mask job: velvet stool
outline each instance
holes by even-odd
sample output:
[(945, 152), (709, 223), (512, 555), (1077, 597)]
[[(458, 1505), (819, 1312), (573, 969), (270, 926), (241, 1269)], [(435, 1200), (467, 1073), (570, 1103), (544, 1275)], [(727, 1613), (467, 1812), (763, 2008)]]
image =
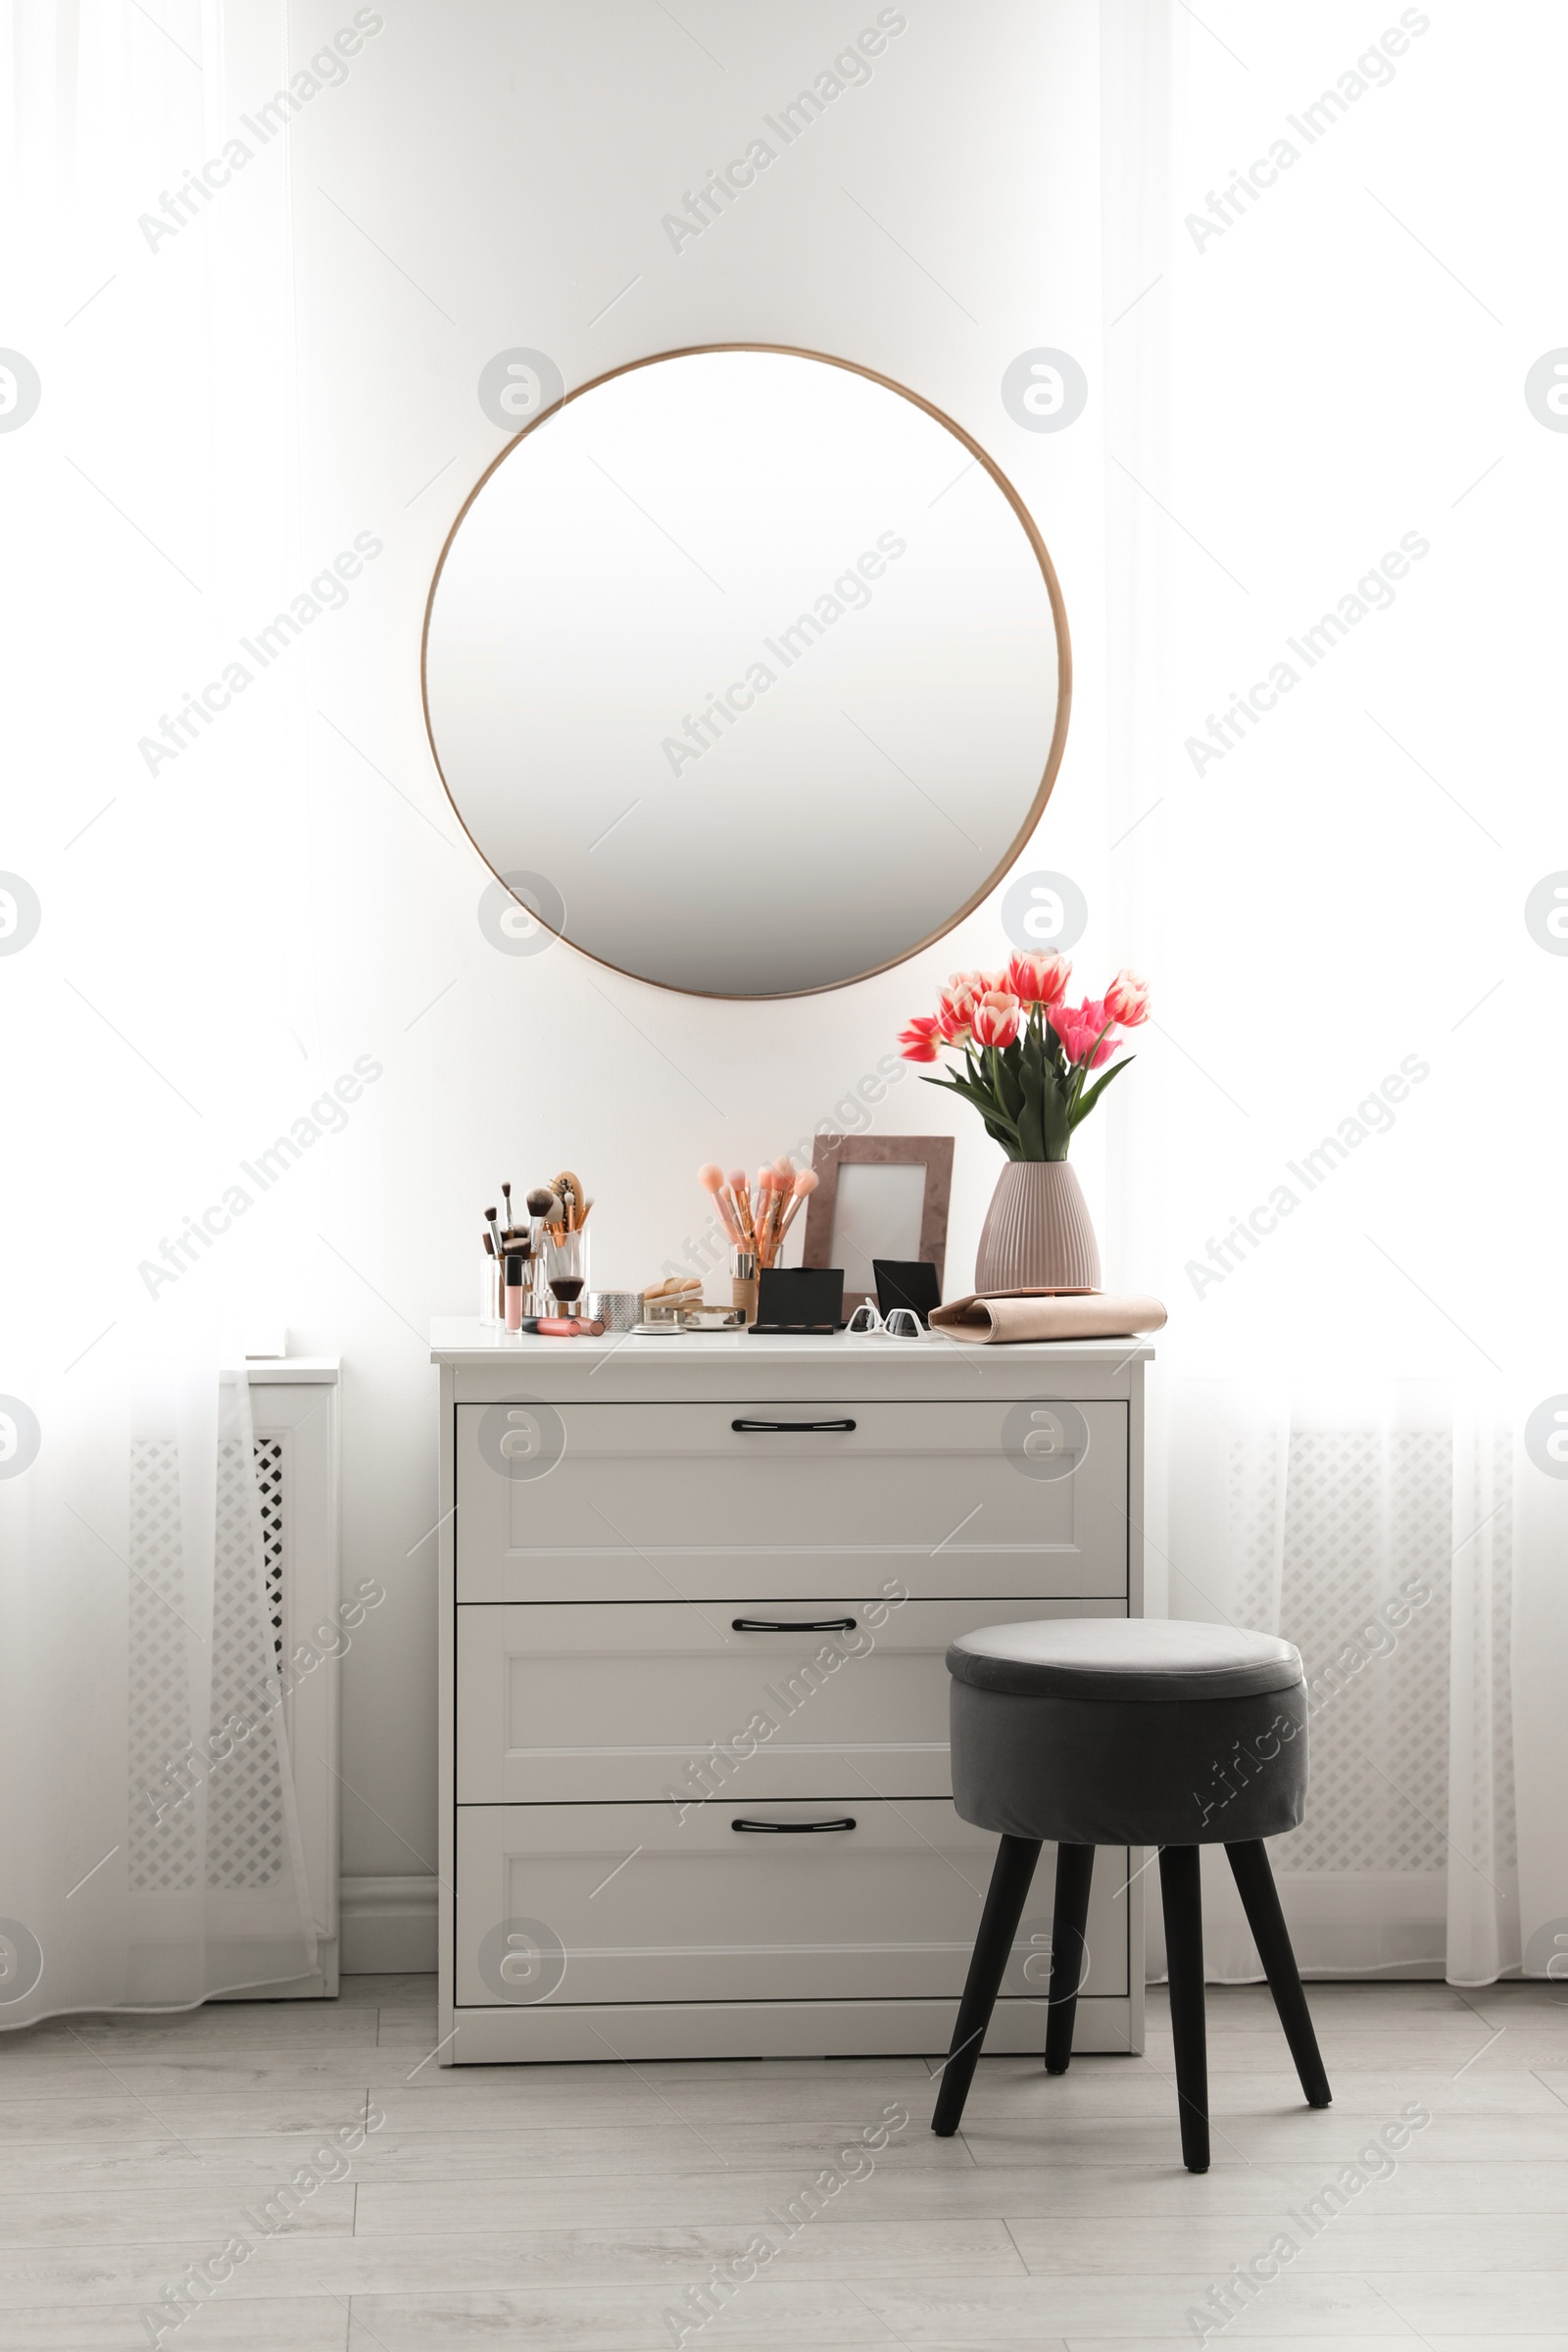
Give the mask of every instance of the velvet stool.
[(1063, 2074), (1069, 2065), (1076, 1999), (1087, 1970), (1085, 1936), (1095, 1846), (1158, 1846), (1182, 2151), (1189, 2170), (1206, 2172), (1210, 2159), (1199, 1847), (1223, 1842), (1307, 2102), (1321, 2108), (1332, 2099), (1263, 1841), (1302, 1822), (1307, 1783), (1307, 1697), (1299, 1654), (1290, 1642), (1259, 1633), (1182, 1620), (1061, 1619), (993, 1627), (965, 1635), (949, 1647), (954, 1801), (961, 1819), (1000, 1834), (1001, 1841), (932, 2121), (937, 2134), (956, 2132), (1044, 1840), (1056, 1844), (1056, 1869), (1045, 2058), (1047, 2073)]

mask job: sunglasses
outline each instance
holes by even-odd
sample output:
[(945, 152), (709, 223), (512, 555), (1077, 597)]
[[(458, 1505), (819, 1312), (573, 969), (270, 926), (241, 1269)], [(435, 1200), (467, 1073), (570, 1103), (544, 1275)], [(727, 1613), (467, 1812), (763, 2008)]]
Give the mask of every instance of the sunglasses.
[(913, 1309), (906, 1307), (895, 1307), (884, 1318), (876, 1306), (867, 1300), (855, 1308), (846, 1325), (847, 1332), (852, 1335), (916, 1339), (922, 1340), (934, 1337)]

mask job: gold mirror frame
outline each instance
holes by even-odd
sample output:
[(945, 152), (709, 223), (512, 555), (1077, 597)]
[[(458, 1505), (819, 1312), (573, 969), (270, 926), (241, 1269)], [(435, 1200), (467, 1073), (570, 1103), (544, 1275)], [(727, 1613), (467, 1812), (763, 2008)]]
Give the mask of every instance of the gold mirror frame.
[(503, 889), (509, 888), (472, 836), (442, 767), (429, 711), (427, 668), (429, 632), (435, 598), (447, 559), (463, 521), (490, 478), (526, 439), (569, 404), (620, 375), (675, 359), (723, 352), (755, 352), (801, 358), (858, 374), (915, 406), (941, 425), (985, 468), (1016, 515), (1039, 564), (1052, 610), (1057, 648), (1057, 709), (1042, 780), (1024, 822), (990, 876), (949, 919), (900, 955), (858, 972), (814, 987), (742, 996), (723, 991), (686, 989), (614, 964), (544, 923), (531, 907), (524, 910), (564, 945), (608, 970), (666, 992), (710, 1001), (756, 1004), (790, 1001), (856, 985), (911, 959), (961, 923), (993, 891), (1017, 858), (1044, 812), (1059, 770), (1070, 713), (1072, 678), (1070, 638), (1062, 596), (1051, 556), (1030, 513), (1008, 477), (976, 440), (941, 409), (904, 384), (858, 363), (808, 348), (749, 341), (679, 347), (621, 364), (570, 390), (519, 430), (487, 466), (464, 501), (442, 544), (426, 601), (420, 639), (420, 704), (432, 760), (455, 817), (482, 864)]

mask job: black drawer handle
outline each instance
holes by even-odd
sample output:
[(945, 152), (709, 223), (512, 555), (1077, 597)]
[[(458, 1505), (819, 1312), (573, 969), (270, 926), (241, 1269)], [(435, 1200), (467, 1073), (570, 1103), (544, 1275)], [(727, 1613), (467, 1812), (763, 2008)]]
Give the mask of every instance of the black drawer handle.
[(781, 1421), (737, 1418), (731, 1421), (732, 1431), (739, 1433), (770, 1433), (793, 1432), (817, 1433), (852, 1433), (858, 1425), (853, 1418), (816, 1421)]
[(857, 1620), (852, 1617), (843, 1617), (831, 1620), (809, 1621), (772, 1621), (738, 1618), (732, 1621), (732, 1630), (751, 1633), (828, 1633), (857, 1630)]
[(854, 1831), (858, 1825), (854, 1816), (818, 1821), (782, 1823), (740, 1818), (732, 1820), (732, 1831), (749, 1833), (787, 1834), (837, 1833)]

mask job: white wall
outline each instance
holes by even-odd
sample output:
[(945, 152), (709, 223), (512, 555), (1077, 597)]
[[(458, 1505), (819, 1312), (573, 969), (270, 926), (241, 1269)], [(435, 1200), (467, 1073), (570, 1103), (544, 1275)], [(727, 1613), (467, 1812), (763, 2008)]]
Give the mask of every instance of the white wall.
[[(635, 355), (694, 342), (761, 338), (858, 359), (930, 397), (983, 442), (1028, 500), (1057, 563), (1074, 638), (1078, 696), (1064, 762), (1033, 859), (1077, 875), (1091, 899), (1085, 976), (1103, 979), (1124, 950), (1102, 927), (1097, 11), (1085, 0), (908, 5), (868, 84), (848, 90), (706, 234), (674, 251), (661, 219), (878, 17), (878, 7), (612, 0), (592, 9), (384, 0), (382, 28), (201, 218), (150, 250), (132, 216), (233, 131), (280, 80), (272, 28), (233, 12), (221, 114), (193, 115), (182, 59), (133, 24), (145, 109), (124, 175), (130, 210), (50, 213), (50, 257), (15, 337), (39, 349), (52, 400), (0, 452), (14, 491), (32, 467), (8, 615), (33, 676), (30, 778), (2, 862), (29, 875), (47, 912), (36, 946), (0, 975), (44, 1037), (30, 1070), (39, 1131), (58, 1136), (38, 1217), (95, 1167), (104, 1261), (92, 1298), (62, 1300), (62, 1358), (106, 1321), (156, 1338), (171, 1299), (149, 1299), (137, 1264), (361, 1055), (383, 1068), (349, 1114), (183, 1281), (184, 1293), (288, 1324), (294, 1349), (344, 1356), (345, 1576), (380, 1575), (391, 1595), (364, 1626), (344, 1666), (344, 1871), (362, 1882), (424, 1873), (434, 1858), (434, 1381), (421, 1335), (431, 1314), (471, 1309), (481, 1204), (570, 1164), (594, 1193), (595, 1281), (636, 1285), (704, 1225), (699, 1160), (755, 1161), (828, 1122), (951, 967), (997, 957), (994, 909), (905, 968), (844, 993), (756, 1008), (679, 999), (615, 977), (560, 947), (521, 960), (495, 951), (476, 921), (484, 874), (447, 807), (423, 738), (416, 659), (428, 578), (461, 499), (502, 443), (475, 397), (479, 370), (498, 349), (540, 347), (574, 384)], [(361, 533), (382, 543), (348, 596), (176, 760), (149, 771), (137, 739)], [(1000, 1159), (975, 1123), (906, 1074), (863, 1120), (959, 1137), (949, 1266), (962, 1284)], [(1026, 433), (1003, 410), (999, 380), (1018, 351), (1045, 343), (1077, 354), (1092, 380), (1088, 413), (1059, 436)], [(354, 17), (348, 0), (289, 10), (290, 72)], [(69, 329), (58, 321), (114, 268), (115, 280)], [(286, 202), (292, 265), (268, 239)], [(1098, 1142), (1087, 1140), (1082, 1173), (1099, 1202)], [(41, 617), (30, 585), (44, 575), (58, 592)]]

